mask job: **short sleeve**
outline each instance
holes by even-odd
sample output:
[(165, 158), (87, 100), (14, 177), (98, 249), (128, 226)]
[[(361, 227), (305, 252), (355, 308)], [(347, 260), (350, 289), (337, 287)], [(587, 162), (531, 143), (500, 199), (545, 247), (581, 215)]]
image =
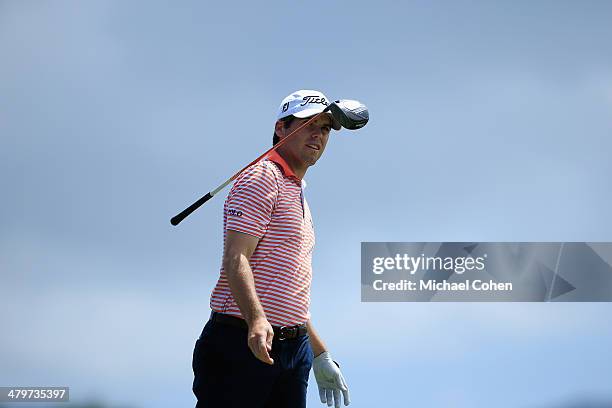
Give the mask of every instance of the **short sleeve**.
[(278, 195), (278, 188), (275, 173), (270, 162), (261, 161), (247, 169), (237, 178), (225, 202), (224, 209), (226, 220), (225, 229), (249, 234), (261, 239), (268, 228)]

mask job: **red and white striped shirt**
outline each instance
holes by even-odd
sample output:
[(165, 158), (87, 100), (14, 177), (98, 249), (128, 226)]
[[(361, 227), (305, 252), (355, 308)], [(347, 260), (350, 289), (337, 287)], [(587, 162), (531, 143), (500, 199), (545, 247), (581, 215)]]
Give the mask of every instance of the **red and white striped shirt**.
[[(260, 161), (247, 169), (236, 179), (224, 205), (224, 243), (227, 229), (252, 235), (260, 239), (250, 259), (250, 265), (253, 273), (256, 292), (260, 300), (268, 321), (274, 326), (287, 326), (305, 323), (310, 317), (309, 311), (312, 270), (312, 252), (315, 242), (314, 229), (309, 208), (303, 193), (304, 181), (298, 178), (280, 155), (274, 151), (265, 159)], [(212, 293), (210, 305), (214, 311), (241, 317), (240, 311), (231, 293), (224, 270), (222, 265), (219, 279)]]

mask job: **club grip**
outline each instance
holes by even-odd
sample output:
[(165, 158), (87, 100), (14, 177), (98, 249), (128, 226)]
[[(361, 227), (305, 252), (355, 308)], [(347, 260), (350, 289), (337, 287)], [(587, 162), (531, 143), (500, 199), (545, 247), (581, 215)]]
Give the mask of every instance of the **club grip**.
[(209, 192), (180, 213), (171, 219), (171, 224), (175, 226), (177, 225), (185, 218), (206, 202), (214, 196)]

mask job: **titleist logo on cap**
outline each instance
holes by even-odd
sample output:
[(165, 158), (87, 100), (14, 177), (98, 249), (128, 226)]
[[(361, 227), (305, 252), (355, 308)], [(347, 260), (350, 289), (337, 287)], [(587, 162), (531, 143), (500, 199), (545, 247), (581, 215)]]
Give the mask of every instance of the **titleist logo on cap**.
[(328, 103), (325, 98), (326, 97), (320, 97), (316, 95), (311, 95), (313, 96), (304, 96), (302, 100), (304, 101), (300, 105), (300, 106), (304, 106), (304, 105), (312, 103), (317, 104), (322, 104), (326, 106), (328, 105)]

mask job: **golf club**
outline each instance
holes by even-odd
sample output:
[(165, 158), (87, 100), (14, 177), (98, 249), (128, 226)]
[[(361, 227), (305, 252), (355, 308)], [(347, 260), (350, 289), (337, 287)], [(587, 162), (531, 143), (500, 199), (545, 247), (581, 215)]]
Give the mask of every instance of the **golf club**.
[(283, 139), (276, 144), (250, 163), (248, 164), (219, 186), (199, 199), (180, 213), (175, 216), (171, 219), (171, 224), (176, 226), (185, 218), (210, 199), (240, 175), (243, 171), (263, 158), (271, 152), (282, 145), (294, 134), (312, 122), (322, 113), (329, 111), (338, 122), (345, 128), (349, 130), (354, 130), (362, 128), (369, 121), (369, 113), (367, 107), (358, 101), (345, 99), (336, 101), (327, 106), (322, 112), (312, 117), (293, 131)]
[(337, 121), (345, 128), (349, 130), (355, 130), (361, 128), (366, 125), (369, 119), (369, 113), (367, 107), (359, 102), (354, 100), (338, 100), (328, 106), (324, 111), (329, 110)]

